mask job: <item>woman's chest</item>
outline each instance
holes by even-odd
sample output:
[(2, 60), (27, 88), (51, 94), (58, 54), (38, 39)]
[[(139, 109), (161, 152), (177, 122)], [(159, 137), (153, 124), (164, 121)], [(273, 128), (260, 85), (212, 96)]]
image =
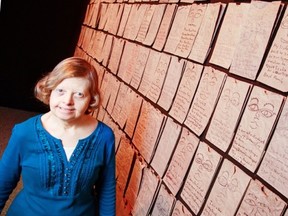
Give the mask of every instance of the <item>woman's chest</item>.
[(30, 147), (28, 155), (23, 157), (22, 164), (22, 174), (23, 182), (29, 182), (28, 184), (33, 184), (50, 191), (54, 195), (75, 195), (80, 191), (93, 185), (98, 179), (100, 170), (103, 165), (103, 156), (104, 152), (102, 148), (98, 145), (97, 140), (93, 140), (79, 141), (76, 146), (71, 156), (70, 160), (68, 160), (60, 140), (54, 140), (46, 137), (48, 139), (44, 139), (37, 145)]

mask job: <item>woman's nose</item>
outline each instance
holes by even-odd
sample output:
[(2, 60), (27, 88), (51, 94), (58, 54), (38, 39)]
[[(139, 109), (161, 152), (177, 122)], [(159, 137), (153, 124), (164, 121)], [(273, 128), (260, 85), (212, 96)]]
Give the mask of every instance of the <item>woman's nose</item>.
[(73, 95), (68, 93), (66, 94), (65, 95), (65, 96), (63, 100), (65, 103), (70, 105), (73, 104)]

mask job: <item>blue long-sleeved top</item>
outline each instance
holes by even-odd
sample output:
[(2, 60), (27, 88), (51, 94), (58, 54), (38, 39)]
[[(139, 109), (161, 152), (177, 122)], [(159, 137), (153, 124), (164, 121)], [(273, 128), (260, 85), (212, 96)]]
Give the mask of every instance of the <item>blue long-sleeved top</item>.
[[(0, 213), (3, 208), (10, 194), (22, 175), (23, 188), (18, 194), (11, 204), (7, 214), (9, 216), (91, 216), (100, 215), (115, 216), (115, 154), (114, 135), (111, 129), (103, 123), (99, 122), (97, 127), (93, 133), (87, 137), (79, 141), (69, 161), (68, 161), (60, 140), (50, 135), (43, 127), (41, 121), (41, 115), (38, 115), (14, 126), (9, 142), (0, 161)], [(98, 206), (97, 211), (95, 206)]]

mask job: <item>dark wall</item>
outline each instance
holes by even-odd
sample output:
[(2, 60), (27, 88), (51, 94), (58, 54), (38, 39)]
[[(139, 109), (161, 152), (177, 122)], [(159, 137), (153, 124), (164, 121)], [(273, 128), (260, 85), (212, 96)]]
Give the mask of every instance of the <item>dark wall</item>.
[(60, 61), (65, 58), (73, 55), (85, 14), (88, 0), (56, 0), (44, 1), (28, 0), (24, 1), (16, 0), (2, 0), (0, 16), (0, 106), (10, 107), (15, 108), (32, 111), (46, 111), (46, 107), (36, 100), (33, 95), (33, 88), (38, 79), (46, 72), (52, 70), (55, 65)]

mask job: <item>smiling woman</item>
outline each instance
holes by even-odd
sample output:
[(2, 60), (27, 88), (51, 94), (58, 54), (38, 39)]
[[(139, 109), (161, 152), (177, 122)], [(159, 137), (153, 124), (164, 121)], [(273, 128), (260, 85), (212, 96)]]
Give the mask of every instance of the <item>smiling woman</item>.
[(75, 77), (77, 78), (69, 78), (62, 81), (52, 92), (50, 98), (50, 103), (49, 101), (51, 111), (58, 111), (53, 109), (59, 109), (59, 111), (66, 113), (70, 113), (74, 111), (78, 111), (81, 116), (82, 112), (84, 112), (85, 113), (87, 109), (88, 111), (89, 104), (91, 99), (89, 91), (89, 81), (83, 78), (79, 78)]
[(113, 131), (105, 124), (96, 120), (90, 113), (98, 108), (100, 100), (97, 74), (94, 67), (84, 59), (72, 57), (62, 61), (49, 73), (38, 82), (35, 88), (35, 96), (50, 107), (47, 113), (37, 115), (15, 126), (7, 147), (0, 162), (0, 211), (22, 175), (23, 188), (12, 202), (7, 214), (8, 216), (53, 215), (58, 216), (63, 215), (84, 216), (105, 215), (115, 216), (115, 140)]

